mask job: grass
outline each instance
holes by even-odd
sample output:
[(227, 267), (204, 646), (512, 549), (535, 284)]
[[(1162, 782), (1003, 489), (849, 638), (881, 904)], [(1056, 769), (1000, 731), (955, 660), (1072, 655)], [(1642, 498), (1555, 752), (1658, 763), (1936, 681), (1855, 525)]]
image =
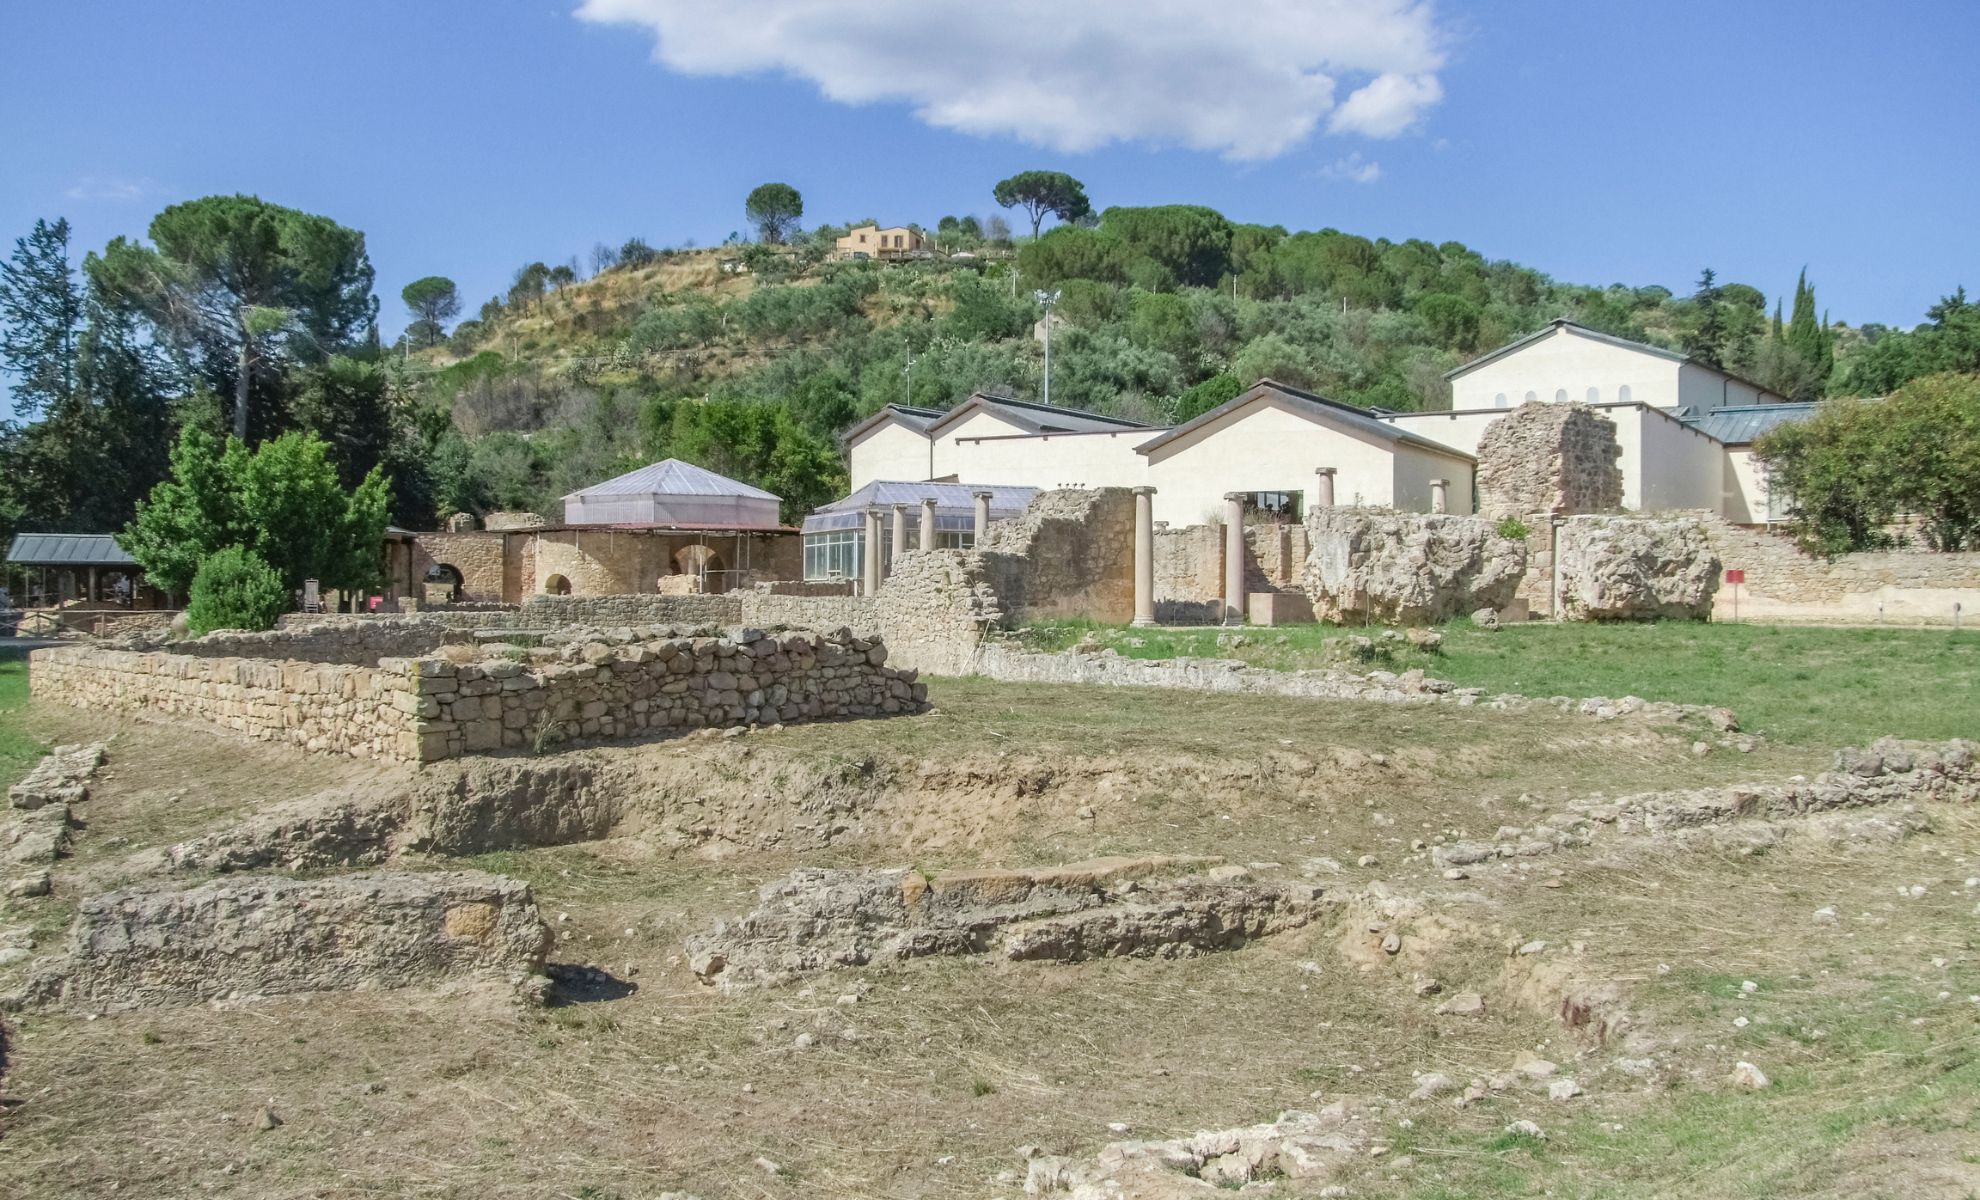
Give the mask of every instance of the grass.
[[(1536, 696), (1635, 695), (1654, 700), (1725, 705), (1737, 711), (1744, 726), (1788, 743), (1838, 745), (1863, 742), (1885, 734), (1929, 740), (1973, 735), (1973, 716), (1956, 698), (1980, 694), (1980, 634), (1971, 631), (1804, 627), (1718, 623), (1604, 625), (1535, 623), (1488, 632), (1463, 621), (1441, 626), (1442, 649), (1432, 654), (1401, 645), (1373, 665), (1401, 671), (1414, 666), (1461, 685)], [(1380, 631), (1320, 626), (1221, 630), (1213, 628), (1140, 630), (1066, 621), (1030, 627), (1020, 636), (1044, 649), (1060, 649), (1089, 636), (1129, 657), (1154, 659), (1181, 656), (1230, 657), (1281, 670), (1321, 667), (1325, 639)]]
[(27, 663), (25, 652), (0, 646), (0, 788), (18, 781), (47, 750), (48, 743), (29, 732), (23, 719), (28, 696)]

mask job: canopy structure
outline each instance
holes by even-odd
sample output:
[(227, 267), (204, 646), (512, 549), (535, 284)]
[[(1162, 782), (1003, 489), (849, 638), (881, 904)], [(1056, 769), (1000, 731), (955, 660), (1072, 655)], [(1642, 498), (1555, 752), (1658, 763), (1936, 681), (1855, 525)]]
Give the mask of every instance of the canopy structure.
[(936, 527), (938, 531), (969, 531), (974, 529), (974, 494), (984, 490), (990, 492), (990, 518), (994, 520), (1020, 516), (1040, 489), (1034, 487), (930, 482), (874, 481), (843, 499), (814, 510), (803, 522), (803, 532), (808, 535), (861, 527), (866, 509), (877, 508), (890, 511), (894, 505), (906, 505), (910, 522), (918, 522), (922, 500), (932, 497), (936, 502)]
[(30, 534), (16, 534), (7, 556), (6, 562), (23, 566), (93, 567), (119, 569), (135, 569), (136, 561), (108, 534)]
[(622, 527), (661, 527), (722, 530), (779, 528), (779, 496), (676, 459), (667, 459), (564, 496), (566, 526), (606, 525)]

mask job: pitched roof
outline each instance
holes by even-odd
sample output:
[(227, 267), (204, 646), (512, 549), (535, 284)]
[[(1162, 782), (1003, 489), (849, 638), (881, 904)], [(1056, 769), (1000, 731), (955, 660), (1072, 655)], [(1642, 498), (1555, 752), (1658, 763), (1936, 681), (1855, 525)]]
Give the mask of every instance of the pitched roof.
[(923, 499), (935, 499), (939, 528), (944, 518), (950, 518), (949, 527), (968, 528), (959, 521), (966, 518), (973, 523), (975, 492), (990, 491), (990, 510), (993, 517), (1006, 517), (1022, 513), (1040, 489), (1028, 486), (879, 480), (870, 483), (846, 497), (816, 509), (805, 519), (803, 529), (808, 533), (859, 526), (867, 509), (902, 505), (917, 509)]
[(563, 499), (612, 495), (641, 495), (652, 494), (739, 497), (776, 501), (782, 499), (773, 494), (688, 463), (669, 458), (567, 495)]
[(1520, 338), (1446, 372), (1443, 378), (1453, 380), (1477, 368), (1507, 356), (1558, 332), (1567, 332), (1617, 347), (1692, 366), (1741, 383), (1767, 395), (1777, 395), (1773, 391), (1740, 376), (1698, 361), (1681, 352), (1624, 338), (1587, 327), (1564, 318), (1556, 318), (1540, 330)]
[(1783, 423), (1804, 419), (1816, 412), (1818, 405), (1812, 402), (1800, 402), (1717, 408), (1682, 418), (1684, 424), (1726, 445), (1746, 445)]
[(986, 411), (1030, 434), (1102, 432), (1118, 432), (1155, 428), (1141, 422), (1081, 410), (981, 393), (976, 393), (925, 428), (932, 438), (943, 428), (977, 411)]
[(7, 556), (7, 561), (19, 564), (38, 565), (133, 567), (138, 564), (109, 534), (36, 534), (16, 534)]
[(1264, 378), (1233, 399), (1157, 436), (1136, 449), (1146, 455), (1198, 429), (1212, 424), (1261, 399), (1274, 398), (1284, 401), (1292, 411), (1317, 422), (1340, 425), (1384, 442), (1405, 445), (1469, 462), (1475, 461), (1471, 456), (1446, 445), (1403, 430), (1380, 419), (1370, 411)]
[(843, 441), (848, 444), (885, 421), (892, 420), (918, 432), (924, 432), (930, 424), (944, 415), (944, 410), (895, 404), (889, 404), (845, 431), (841, 436)]

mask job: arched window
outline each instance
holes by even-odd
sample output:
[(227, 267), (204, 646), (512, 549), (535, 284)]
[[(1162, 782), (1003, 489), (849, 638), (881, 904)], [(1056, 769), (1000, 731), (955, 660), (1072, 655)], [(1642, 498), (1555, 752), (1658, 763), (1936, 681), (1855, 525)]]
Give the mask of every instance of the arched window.
[(428, 568), (425, 578), (425, 595), (428, 602), (453, 602), (461, 599), (464, 591), (464, 580), (461, 572), (451, 564), (437, 563)]
[(1631, 389), (1629, 385), (1625, 384), (1620, 386), (1617, 393), (1619, 401), (1626, 403), (1630, 402), (1631, 398)]
[(1600, 395), (1598, 386), (1589, 386), (1586, 392), (1586, 402), (1590, 404), (1598, 403)]
[(1568, 400), (1568, 393), (1565, 388), (1557, 389), (1555, 400), (1558, 403), (1566, 403)]
[(545, 594), (567, 596), (571, 594), (571, 583), (563, 574), (552, 574), (545, 582)]
[(1537, 401), (1537, 396), (1535, 392), (1530, 390), (1525, 393), (1524, 398), (1525, 402), (1531, 403)]
[(1509, 407), (1508, 396), (1504, 393), (1497, 393), (1495, 396), (1495, 407), (1502, 409)]

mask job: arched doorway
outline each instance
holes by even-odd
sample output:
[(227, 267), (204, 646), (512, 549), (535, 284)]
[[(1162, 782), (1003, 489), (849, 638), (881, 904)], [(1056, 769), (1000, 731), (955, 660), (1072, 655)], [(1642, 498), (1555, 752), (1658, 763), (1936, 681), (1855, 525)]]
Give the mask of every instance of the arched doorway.
[(571, 584), (567, 577), (561, 574), (553, 574), (545, 580), (544, 593), (550, 595), (567, 596), (571, 594)]
[(705, 545), (693, 545), (680, 548), (673, 556), (673, 566), (676, 574), (692, 576), (698, 580), (700, 589), (703, 593), (714, 594), (726, 591), (728, 586), (725, 563), (719, 554)]
[(424, 581), (424, 598), (427, 603), (450, 603), (462, 599), (465, 579), (459, 569), (450, 564), (434, 563), (427, 570)]

